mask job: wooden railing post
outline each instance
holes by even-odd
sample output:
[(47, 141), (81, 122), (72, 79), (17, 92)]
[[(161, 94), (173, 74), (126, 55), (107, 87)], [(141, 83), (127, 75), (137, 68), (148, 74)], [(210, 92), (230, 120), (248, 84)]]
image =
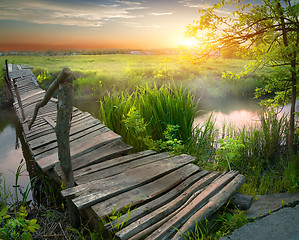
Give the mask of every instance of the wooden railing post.
[[(43, 99), (38, 103), (36, 105), (33, 116), (29, 125), (28, 124), (29, 130), (36, 119), (38, 112), (39, 108), (44, 107), (51, 98), (56, 89), (59, 87), (57, 109), (57, 119), (55, 129), (56, 134), (57, 138), (58, 152), (58, 158), (62, 169), (63, 175), (63, 181), (67, 189), (68, 188), (75, 186), (75, 183), (73, 175), (71, 160), (70, 147), (69, 136), (71, 123), (73, 104), (73, 98), (72, 73), (69, 68), (64, 68), (48, 89)], [(79, 227), (80, 223), (78, 211), (73, 203), (70, 198), (66, 198), (67, 206), (71, 224), (75, 227)]]
[[(71, 161), (70, 146), (69, 138), (71, 122), (73, 105), (73, 91), (72, 78), (70, 77), (63, 82), (59, 84), (58, 100), (57, 107), (57, 118), (55, 130), (56, 132), (58, 148), (58, 156), (63, 174), (64, 181), (66, 188), (74, 187), (75, 185)], [(77, 209), (73, 203), (70, 198), (67, 197), (66, 200), (71, 224), (76, 227), (80, 226), (80, 222)]]
[(16, 80), (12, 80), (14, 84), (14, 88), (18, 103), (21, 113), (22, 117), (22, 120), (25, 121), (25, 117), (26, 119), (25, 115), (21, 99), (17, 84), (15, 81)]
[(58, 88), (59, 84), (66, 80), (69, 76), (70, 77), (72, 72), (71, 71), (69, 68), (64, 68), (59, 74), (52, 84), (51, 84), (46, 93), (44, 97), (36, 106), (34, 110), (34, 113), (32, 118), (31, 121), (28, 126), (29, 130), (30, 130), (37, 116), (39, 108), (40, 108), (46, 105), (51, 98), (56, 89)]
[(11, 100), (14, 101), (13, 93), (11, 88), (11, 84), (9, 76), (8, 63), (8, 62), (9, 61), (5, 60), (6, 71), (6, 75), (4, 77), (7, 87), (9, 91), (10, 97)]

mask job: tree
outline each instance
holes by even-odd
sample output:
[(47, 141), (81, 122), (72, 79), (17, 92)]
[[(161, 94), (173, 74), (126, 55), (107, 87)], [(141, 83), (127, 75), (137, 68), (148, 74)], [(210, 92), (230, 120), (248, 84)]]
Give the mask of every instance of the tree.
[[(298, 55), (299, 47), (299, 20), (298, 16), (299, 10), (299, 4), (298, 0), (263, 0), (261, 5), (253, 5), (240, 0), (231, 0), (229, 1), (221, 0), (221, 2), (207, 9), (199, 11), (200, 15), (199, 20), (188, 26), (185, 34), (189, 37), (194, 38), (200, 41), (202, 31), (205, 31), (204, 42), (205, 44), (204, 51), (197, 51), (195, 59), (200, 59), (209, 57), (228, 48), (239, 46), (238, 52), (243, 58), (247, 58), (253, 60), (250, 66), (241, 75), (247, 74), (250, 71), (256, 70), (265, 66), (269, 66), (273, 68), (274, 72), (283, 71), (285, 75), (279, 74), (280, 78), (272, 79), (273, 83), (278, 80), (283, 81), (280, 85), (283, 86), (284, 94), (278, 91), (273, 101), (277, 102), (290, 100), (291, 104), (289, 127), (288, 148), (290, 153), (294, 151), (295, 111), (297, 93), (298, 77), (298, 65), (299, 59)], [(224, 6), (235, 7), (236, 10), (227, 15), (219, 14)], [(269, 85), (267, 90), (269, 92)]]

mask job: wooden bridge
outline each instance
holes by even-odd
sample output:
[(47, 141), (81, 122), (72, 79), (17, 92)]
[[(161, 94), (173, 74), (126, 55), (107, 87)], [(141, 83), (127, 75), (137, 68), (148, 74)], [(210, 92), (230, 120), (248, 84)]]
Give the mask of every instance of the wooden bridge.
[[(69, 137), (70, 143), (71, 159), (76, 186), (62, 191), (62, 196), (70, 198), (86, 222), (98, 223), (100, 219), (122, 209), (132, 209), (126, 214), (105, 225), (106, 230), (116, 232), (116, 236), (120, 239), (183, 239), (182, 234), (186, 231), (194, 228), (197, 221), (201, 221), (218, 210), (244, 182), (244, 176), (232, 171), (227, 173), (211, 172), (201, 169), (192, 163), (194, 158), (187, 155), (171, 156), (167, 153), (159, 153), (149, 150), (132, 154), (128, 154), (132, 147), (123, 142), (120, 136), (109, 129), (98, 120), (74, 107), (73, 112)], [(8, 64), (9, 79), (8, 84), (14, 83), (15, 88), (11, 88), (15, 100), (13, 105), (23, 129), (23, 136), (31, 152), (32, 157), (42, 172), (49, 176), (51, 180), (60, 186), (62, 179), (62, 173), (58, 158), (55, 130), (57, 111), (57, 99), (51, 98), (47, 105), (41, 108), (35, 122), (29, 131), (28, 123), (33, 114), (35, 105), (44, 98), (45, 92), (38, 86), (38, 82), (29, 65), (14, 65)], [(15, 91), (19, 91), (19, 102)], [(122, 229), (118, 228), (123, 225)]]

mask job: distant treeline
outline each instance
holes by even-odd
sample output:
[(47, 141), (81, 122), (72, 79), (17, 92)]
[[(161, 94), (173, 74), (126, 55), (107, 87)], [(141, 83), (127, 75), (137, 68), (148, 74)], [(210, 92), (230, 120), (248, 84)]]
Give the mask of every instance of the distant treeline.
[(5, 56), (20, 55), (27, 56), (25, 55), (40, 56), (52, 56), (73, 55), (94, 55), (115, 54), (124, 54), (145, 55), (159, 55), (172, 54), (176, 54), (179, 52), (175, 49), (152, 49), (146, 50), (134, 49), (78, 49), (74, 50), (55, 50), (33, 51), (0, 51), (0, 56)]

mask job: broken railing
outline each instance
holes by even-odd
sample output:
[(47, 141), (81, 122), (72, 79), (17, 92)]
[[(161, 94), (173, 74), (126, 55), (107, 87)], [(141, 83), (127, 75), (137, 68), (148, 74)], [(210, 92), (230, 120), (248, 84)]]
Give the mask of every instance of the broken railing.
[[(58, 87), (58, 89), (57, 118), (55, 129), (56, 135), (57, 136), (58, 154), (59, 161), (63, 172), (64, 181), (66, 188), (69, 188), (75, 186), (71, 162), (70, 147), (69, 137), (71, 122), (73, 107), (73, 87), (72, 82), (73, 78), (71, 70), (68, 68), (64, 68), (50, 86), (47, 91), (43, 99), (36, 104), (32, 118), (28, 126), (29, 130), (30, 130), (38, 114), (39, 109), (47, 104)], [(79, 224), (79, 219), (77, 214), (77, 210), (71, 201), (71, 199), (66, 198), (69, 214), (71, 222), (74, 226)]]

